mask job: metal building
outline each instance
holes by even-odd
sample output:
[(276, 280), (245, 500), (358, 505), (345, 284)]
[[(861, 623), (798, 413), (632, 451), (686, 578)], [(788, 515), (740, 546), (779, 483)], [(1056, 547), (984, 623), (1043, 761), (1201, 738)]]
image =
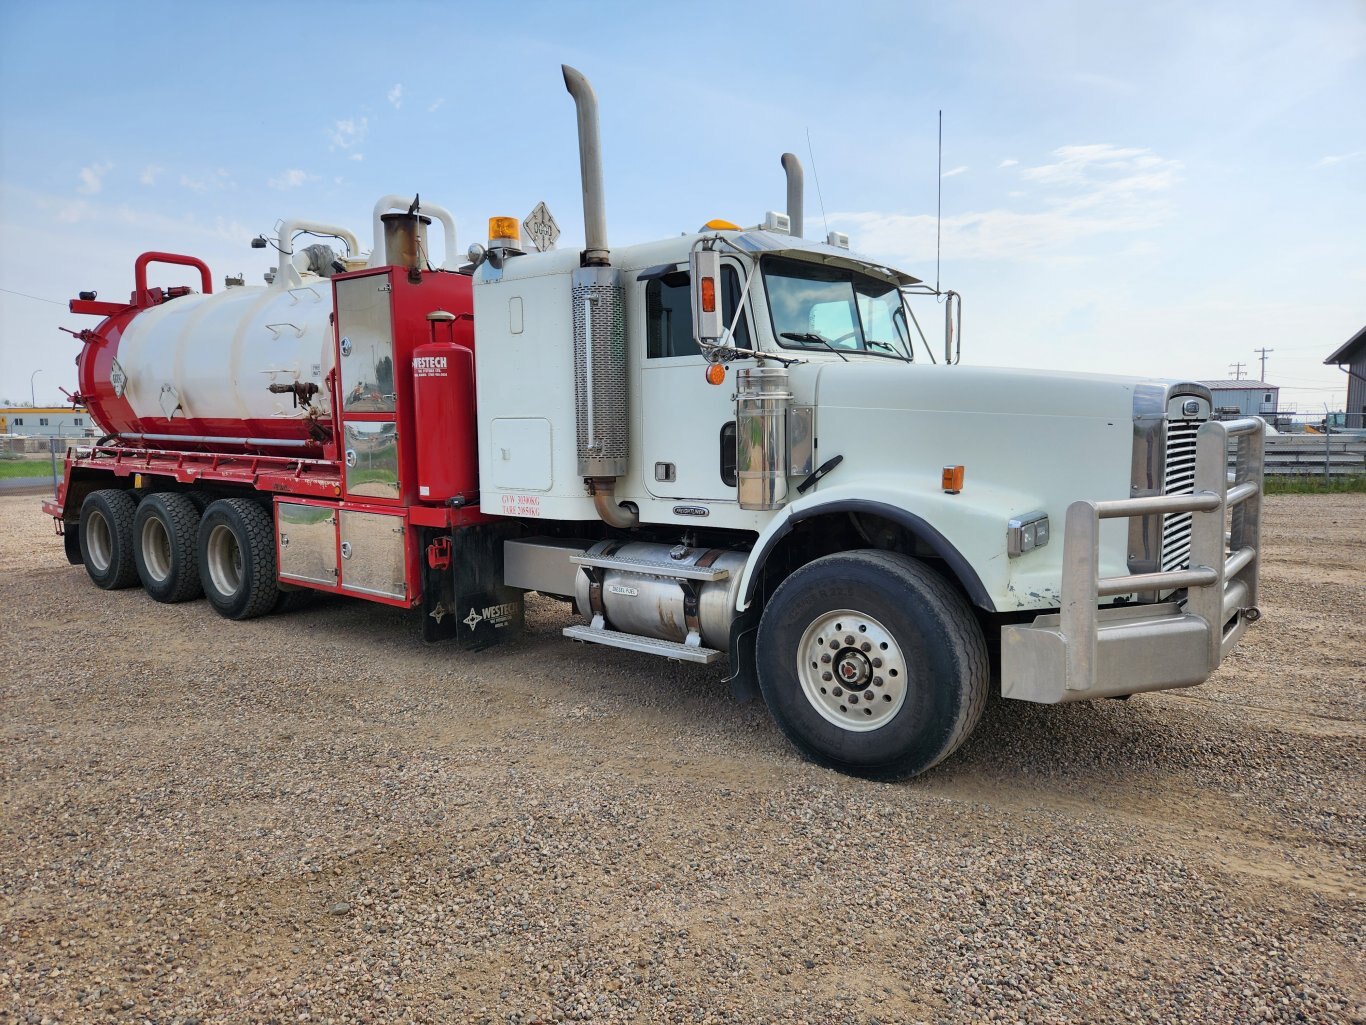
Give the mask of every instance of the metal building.
[(1204, 381), (1198, 382), (1211, 390), (1215, 415), (1220, 419), (1232, 419), (1252, 415), (1260, 416), (1273, 421), (1279, 407), (1279, 387), (1262, 381), (1240, 379), (1236, 380)]
[(1348, 374), (1346, 405), (1346, 428), (1366, 429), (1366, 326), (1323, 361), (1328, 365), (1337, 365)]
[(0, 435), (9, 434), (18, 436), (78, 438), (86, 436), (97, 429), (86, 409), (79, 407), (0, 406)]

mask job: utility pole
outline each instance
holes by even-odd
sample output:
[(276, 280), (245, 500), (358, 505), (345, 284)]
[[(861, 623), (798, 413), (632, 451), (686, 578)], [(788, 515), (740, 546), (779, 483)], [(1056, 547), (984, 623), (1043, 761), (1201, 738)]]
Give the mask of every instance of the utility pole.
[(1245, 364), (1239, 362), (1234, 364), (1229, 365), (1230, 369), (1234, 370), (1235, 376), (1235, 380), (1242, 380), (1242, 374)]
[(31, 385), (31, 405), (36, 407), (36, 394), (34, 390), (34, 380), (38, 373), (42, 372), (41, 368), (32, 372), (30, 381)]
[(1265, 367), (1268, 354), (1274, 352), (1274, 349), (1264, 348), (1252, 350), (1259, 354), (1261, 362), (1261, 375), (1259, 379), (1264, 382), (1266, 381)]

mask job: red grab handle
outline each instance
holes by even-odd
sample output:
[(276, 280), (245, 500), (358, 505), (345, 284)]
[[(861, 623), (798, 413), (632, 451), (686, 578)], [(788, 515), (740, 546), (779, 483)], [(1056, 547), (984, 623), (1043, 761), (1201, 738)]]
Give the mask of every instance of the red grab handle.
[(135, 263), (135, 303), (140, 306), (152, 305), (152, 301), (147, 286), (147, 268), (149, 264), (156, 263), (186, 266), (198, 269), (200, 273), (203, 293), (208, 294), (212, 293), (211, 271), (206, 263), (195, 257), (164, 252), (153, 251), (140, 254)]

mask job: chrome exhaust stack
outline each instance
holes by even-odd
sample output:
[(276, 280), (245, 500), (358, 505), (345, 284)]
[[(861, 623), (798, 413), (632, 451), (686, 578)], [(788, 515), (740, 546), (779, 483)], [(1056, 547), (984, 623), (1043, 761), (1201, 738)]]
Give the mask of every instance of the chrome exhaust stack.
[(607, 239), (597, 100), (587, 79), (575, 69), (562, 65), (565, 86), (576, 102), (585, 228), (585, 246), (580, 265), (572, 274), (572, 312), (574, 343), (578, 473), (584, 478), (600, 518), (611, 526), (625, 529), (636, 525), (639, 515), (615, 501), (615, 481), (628, 471), (629, 410), (623, 286), (620, 272), (611, 266)]
[(607, 238), (597, 99), (594, 90), (582, 73), (566, 65), (561, 66), (566, 87), (576, 103), (585, 229), (585, 247), (582, 260), (585, 266), (608, 266), (610, 262)]
[(792, 237), (803, 237), (804, 223), (803, 219), (804, 201), (804, 171), (799, 159), (792, 152), (782, 154), (781, 161), (787, 180), (787, 213), (789, 221), (789, 232)]

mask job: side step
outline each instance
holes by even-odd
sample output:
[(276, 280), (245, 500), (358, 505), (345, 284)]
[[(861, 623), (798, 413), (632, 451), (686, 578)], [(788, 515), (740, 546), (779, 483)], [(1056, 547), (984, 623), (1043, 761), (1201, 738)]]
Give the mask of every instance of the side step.
[(709, 665), (721, 658), (724, 653), (718, 650), (676, 642), (640, 636), (607, 629), (596, 629), (590, 626), (580, 624), (564, 628), (563, 635), (575, 640), (601, 644), (633, 651), (656, 655), (671, 659)]
[(729, 578), (729, 570), (724, 568), (706, 567), (684, 564), (673, 566), (627, 558), (607, 556), (577, 555), (570, 557), (570, 562), (579, 566), (621, 570), (625, 572), (671, 579), (685, 579), (712, 582)]

